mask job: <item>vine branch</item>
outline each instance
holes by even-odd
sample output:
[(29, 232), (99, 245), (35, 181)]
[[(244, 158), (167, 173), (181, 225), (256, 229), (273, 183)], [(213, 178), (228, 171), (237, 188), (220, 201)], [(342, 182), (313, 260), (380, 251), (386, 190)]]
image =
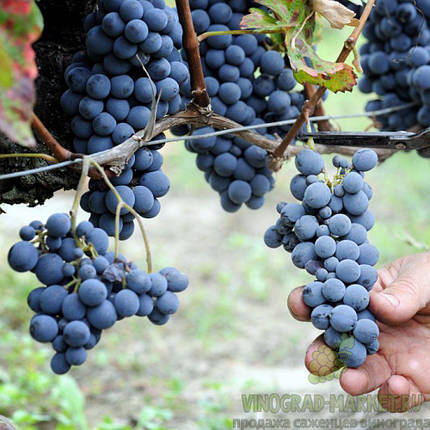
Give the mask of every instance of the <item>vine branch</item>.
[[(310, 99), (305, 102), (302, 111), (294, 124), (284, 138), (282, 142), (273, 153), (270, 168), (275, 171), (278, 171), (282, 166), (283, 161), (287, 155), (286, 151), (289, 145), (297, 135), (308, 117), (311, 115), (314, 109), (326, 91), (326, 88), (320, 86)], [(350, 53), (352, 52), (370, 14), (374, 4), (375, 0), (368, 0), (366, 5), (360, 18), (359, 23), (345, 42), (336, 62), (345, 62)]]
[(201, 64), (199, 46), (199, 42), (193, 24), (190, 6), (188, 0), (176, 0), (176, 6), (179, 19), (183, 29), (183, 47), (186, 53), (190, 71), (190, 81), (192, 92), (194, 96), (194, 103), (201, 108), (208, 108), (210, 105), (210, 99), (206, 87), (203, 70)]
[(35, 133), (44, 144), (50, 148), (55, 158), (60, 161), (65, 161), (71, 159), (72, 153), (63, 147), (52, 135), (47, 129), (37, 115), (33, 111), (32, 116), (32, 127)]
[[(240, 124), (215, 113), (211, 112), (207, 115), (202, 115), (197, 107), (190, 105), (187, 110), (172, 116), (166, 117), (155, 124), (151, 137), (144, 139), (144, 130), (138, 132), (133, 136), (121, 144), (109, 150), (91, 156), (99, 165), (109, 165), (109, 169), (115, 173), (119, 174), (134, 152), (144, 145), (149, 140), (174, 126), (186, 124), (196, 128), (204, 126), (209, 126), (219, 130), (223, 130), (240, 129), (238, 130), (229, 132), (242, 138), (250, 143), (260, 147), (272, 153), (279, 147), (280, 140), (271, 139), (252, 130), (244, 130)], [(360, 148), (337, 146), (333, 146), (316, 144), (314, 149), (322, 154), (337, 153), (345, 155), (352, 155)], [(381, 162), (392, 155), (397, 151), (390, 149), (375, 149)], [(303, 148), (300, 146), (290, 145), (285, 155), (285, 160), (298, 154)]]
[[(317, 122), (319, 131), (334, 131), (335, 129), (328, 119), (324, 119)], [(325, 117), (326, 115), (322, 99), (316, 104), (314, 112), (315, 116), (320, 116)], [(308, 99), (312, 98), (316, 91), (314, 85), (307, 82), (304, 85), (306, 97)]]

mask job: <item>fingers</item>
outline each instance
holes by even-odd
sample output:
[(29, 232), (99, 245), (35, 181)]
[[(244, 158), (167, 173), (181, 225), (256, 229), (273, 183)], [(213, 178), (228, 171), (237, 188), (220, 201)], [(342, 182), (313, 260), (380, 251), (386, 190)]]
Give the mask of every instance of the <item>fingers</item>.
[(386, 382), (391, 377), (391, 369), (385, 358), (382, 355), (376, 354), (367, 357), (365, 363), (358, 368), (354, 369), (350, 368), (346, 370), (341, 374), (340, 383), (343, 389), (350, 395), (355, 396), (371, 392)]
[(311, 310), (304, 302), (302, 296), (303, 289), (303, 285), (302, 287), (298, 287), (291, 291), (288, 297), (287, 304), (288, 308), (290, 312), (294, 318), (300, 321), (310, 321)]
[(425, 294), (419, 290), (419, 285), (409, 277), (403, 277), (398, 279), (385, 289), (381, 291), (371, 291), (370, 298), (369, 308), (375, 315), (377, 319), (389, 324), (400, 324), (409, 320), (423, 307), (421, 296)]
[(419, 311), (427, 306), (430, 301), (430, 278), (428, 275), (430, 264), (430, 254), (420, 254), (415, 256), (403, 259), (401, 268), (394, 273), (390, 266), (379, 271), (378, 276), (379, 276), (378, 283), (386, 288), (375, 288), (371, 293), (370, 308), (379, 320), (391, 324), (400, 324), (410, 319)]
[(391, 412), (404, 412), (423, 403), (425, 399), (424, 395), (420, 394), (416, 386), (403, 376), (399, 375), (393, 375), (388, 380), (381, 388), (378, 393), (378, 400), (383, 408)]

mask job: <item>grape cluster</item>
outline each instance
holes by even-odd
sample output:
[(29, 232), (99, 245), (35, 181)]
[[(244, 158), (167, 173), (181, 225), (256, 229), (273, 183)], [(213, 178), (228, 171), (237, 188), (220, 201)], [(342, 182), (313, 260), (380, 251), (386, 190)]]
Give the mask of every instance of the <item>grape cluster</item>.
[[(181, 57), (182, 29), (175, 9), (167, 7), (163, 0), (99, 0), (98, 5), (99, 10), (88, 15), (83, 23), (86, 33), (86, 51), (77, 53), (73, 56), (72, 63), (65, 71), (64, 77), (69, 88), (60, 99), (63, 110), (72, 117), (71, 128), (74, 135), (73, 148), (76, 153), (90, 154), (109, 149), (120, 144), (147, 126), (151, 115), (151, 104), (154, 96), (161, 95), (156, 114), (157, 119), (176, 113), (184, 107), (178, 86), (189, 80), (189, 72)], [(156, 216), (160, 209), (158, 199), (168, 191), (168, 179), (161, 171), (162, 157), (156, 152), (161, 146), (151, 146), (152, 151), (141, 150), (134, 163), (130, 163), (120, 177), (114, 180), (132, 201), (133, 194), (145, 200), (139, 213), (146, 217)], [(107, 211), (102, 204), (103, 183), (92, 181), (93, 205), (83, 205), (84, 209), (91, 213), (93, 223), (112, 234), (112, 221), (107, 200)], [(130, 223), (122, 234), (122, 238), (128, 237), (133, 231)], [(133, 189), (135, 185), (146, 187), (145, 191)], [(148, 71), (149, 77), (143, 72), (142, 63)], [(132, 222), (129, 217), (123, 224)], [(166, 138), (162, 134), (155, 139)], [(100, 224), (98, 218), (105, 215)]]
[[(200, 44), (200, 51), (207, 89), (210, 97), (213, 111), (243, 125), (255, 125), (267, 122), (297, 118), (305, 100), (302, 93), (292, 91), (297, 84), (290, 68), (286, 67), (286, 61), (280, 53), (274, 50), (267, 50), (266, 46), (269, 42), (264, 35), (245, 34), (236, 36), (229, 34), (209, 37)], [(189, 151), (197, 154), (196, 162), (199, 169), (205, 172), (205, 178), (212, 188), (220, 194), (222, 207), (227, 211), (232, 212), (237, 211), (243, 203), (252, 209), (259, 209), (264, 204), (264, 195), (274, 187), (274, 179), (272, 173), (266, 166), (268, 156), (267, 151), (250, 144), (242, 139), (230, 135), (186, 141), (186, 147)], [(230, 1), (196, 0), (190, 2), (195, 30), (199, 35), (206, 32), (238, 30), (241, 20), (253, 4), (249, 1)], [(275, 134), (283, 137), (291, 126), (273, 128), (270, 135), (265, 128), (256, 130), (272, 139)], [(188, 82), (181, 86), (181, 93), (188, 98), (192, 97)], [(206, 127), (193, 132), (194, 136), (214, 131), (212, 128)], [(178, 134), (187, 133), (187, 128), (182, 127), (172, 131)]]
[(338, 156), (333, 157), (333, 165), (339, 169), (333, 181), (327, 183), (319, 177), (324, 170), (324, 161), (320, 154), (309, 149), (304, 149), (296, 157), (295, 164), (300, 173), (291, 180), (290, 189), (294, 197), (303, 203), (279, 203), (277, 207), (280, 217), (275, 225), (270, 227), (266, 232), (264, 238), (266, 245), (272, 248), (283, 246), (286, 251), (292, 253), (292, 260), (295, 266), (305, 269), (317, 279), (305, 286), (303, 292), (303, 301), (312, 308), (311, 319), (314, 326), (325, 331), (324, 338), (327, 345), (334, 350), (338, 351), (340, 359), (349, 367), (358, 367), (365, 361), (367, 354), (374, 354), (379, 348), (378, 338), (379, 330), (374, 317), (367, 308), (369, 303), (369, 292), (373, 287), (377, 279), (377, 272), (373, 267), (379, 259), (378, 249), (369, 243), (366, 232), (374, 226), (374, 218), (367, 206), (373, 194), (371, 187), (363, 180), (364, 173), (375, 167), (377, 162), (377, 155), (373, 150), (365, 149), (356, 152), (352, 159), (352, 165), (346, 160)]
[(33, 289), (28, 296), (28, 305), (35, 314), (30, 321), (30, 334), (36, 341), (44, 343), (51, 342), (55, 353), (51, 361), (51, 369), (58, 374), (63, 374), (69, 371), (72, 365), (82, 365), (87, 357), (87, 350), (94, 348), (101, 338), (102, 331), (111, 327), (119, 320), (136, 315), (142, 317), (147, 316), (153, 324), (164, 325), (178, 309), (179, 301), (175, 293), (185, 290), (188, 285), (188, 277), (173, 267), (164, 268), (160, 272), (148, 274), (120, 254), (116, 259), (113, 252), (108, 252), (109, 241), (106, 232), (94, 226), (88, 221), (83, 221), (73, 231), (71, 220), (67, 214), (57, 213), (50, 216), (45, 225), (38, 221), (33, 221), (29, 225), (22, 227), (19, 233), (22, 240), (13, 245), (8, 254), (8, 262), (14, 271), (21, 272), (32, 271), (43, 286)]
[(403, 110), (384, 115), (376, 116), (383, 130), (407, 130), (418, 124), (424, 127), (430, 126), (430, 26), (430, 3), (426, 0), (408, 1), (386, 0), (377, 0), (373, 10), (363, 32), (368, 41), (360, 49), (362, 67), (364, 75), (359, 82), (359, 89), (365, 93), (376, 93), (380, 98), (367, 102), (366, 111), (370, 111), (394, 107), (411, 101), (419, 104), (405, 111)]
[[(131, 158), (120, 176), (110, 179), (113, 185), (125, 203), (132, 207), (137, 213), (145, 218), (154, 218), (159, 214), (161, 207), (159, 198), (167, 194), (170, 188), (170, 182), (168, 178), (162, 171), (163, 158), (159, 151), (144, 147), (138, 150)], [(89, 191), (83, 194), (80, 204), (85, 211), (91, 213), (90, 220), (94, 226), (102, 228), (110, 236), (115, 236), (115, 215), (118, 203), (117, 199), (113, 191), (109, 189), (103, 180), (90, 179), (89, 184)], [(127, 240), (134, 232), (134, 215), (123, 207), (120, 211), (119, 240)]]

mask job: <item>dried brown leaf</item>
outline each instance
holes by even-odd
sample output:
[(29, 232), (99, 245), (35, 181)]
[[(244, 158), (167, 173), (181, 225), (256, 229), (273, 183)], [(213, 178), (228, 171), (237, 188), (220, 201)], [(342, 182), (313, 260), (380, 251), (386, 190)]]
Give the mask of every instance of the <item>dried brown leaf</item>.
[(338, 2), (333, 0), (313, 0), (313, 6), (314, 10), (323, 16), (330, 24), (332, 28), (342, 29), (346, 25), (353, 26), (357, 26), (359, 21), (354, 18), (355, 12), (352, 11)]

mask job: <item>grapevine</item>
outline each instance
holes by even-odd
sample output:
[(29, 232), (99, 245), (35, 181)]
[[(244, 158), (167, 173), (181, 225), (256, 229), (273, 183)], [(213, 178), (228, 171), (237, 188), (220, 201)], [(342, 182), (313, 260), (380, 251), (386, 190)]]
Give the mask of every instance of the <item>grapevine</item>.
[[(17, 177), (61, 168), (80, 175), (72, 211), (53, 213), (45, 222), (33, 221), (19, 229), (20, 240), (9, 250), (8, 263), (17, 272), (33, 272), (41, 285), (28, 294), (28, 305), (34, 313), (29, 325), (31, 336), (40, 343), (51, 343), (54, 351), (50, 369), (60, 375), (86, 362), (87, 352), (99, 343), (102, 333), (121, 319), (132, 316), (147, 317), (153, 324), (164, 325), (179, 308), (178, 293), (188, 288), (188, 276), (171, 266), (154, 273), (145, 226), (162, 211), (160, 200), (169, 193), (171, 182), (163, 170), (165, 145), (183, 140), (210, 187), (219, 194), (221, 205), (226, 212), (262, 208), (266, 195), (276, 187), (276, 172), (293, 157), (298, 173), (291, 181), (290, 192), (300, 203), (278, 203), (279, 220), (265, 232), (264, 241), (269, 248), (283, 247), (291, 256), (293, 264), (316, 278), (304, 287), (302, 301), (311, 309), (311, 320), (316, 329), (324, 330), (324, 342), (334, 353), (324, 353), (324, 371), (335, 370), (327, 357), (334, 357), (337, 366), (356, 368), (364, 364), (370, 355), (378, 354), (380, 323), (369, 310), (370, 292), (377, 281), (379, 253), (367, 237), (376, 222), (368, 206), (374, 192), (363, 176), (396, 151), (389, 149), (378, 150), (316, 145), (310, 139), (304, 144), (306, 133), (335, 130), (322, 105), (328, 95), (352, 90), (362, 69), (358, 87), (363, 93), (376, 93), (379, 98), (366, 104), (378, 129), (394, 131), (419, 130), (430, 125), (430, 9), (425, 1), (397, 3), (393, 0), (370, 0), (362, 7), (348, 1), (334, 2), (251, 0), (177, 0), (175, 9), (162, 0), (97, 0), (83, 22), (84, 42), (65, 66), (58, 86), (66, 86), (56, 105), (67, 116), (65, 141), (49, 131), (40, 115), (26, 111), (42, 151), (1, 153), (0, 162), (28, 159), (51, 165), (0, 176), (0, 180), (12, 181)], [(319, 57), (313, 48), (317, 23), (324, 18), (333, 28), (354, 27), (334, 63)], [(120, 243), (133, 236), (136, 222), (142, 233), (147, 265), (144, 270), (119, 252)], [(0, 97), (0, 129), (12, 139), (28, 147), (33, 140), (13, 132), (21, 122), (2, 128), (7, 107)], [(353, 157), (351, 162), (337, 155), (332, 160), (337, 173), (330, 178), (321, 154), (334, 152)], [(88, 221), (76, 222), (79, 207), (89, 214)], [(356, 43), (362, 31), (367, 41), (357, 54)], [(114, 250), (109, 252), (109, 237), (114, 238)], [(350, 53), (354, 55), (351, 65), (346, 62)]]

